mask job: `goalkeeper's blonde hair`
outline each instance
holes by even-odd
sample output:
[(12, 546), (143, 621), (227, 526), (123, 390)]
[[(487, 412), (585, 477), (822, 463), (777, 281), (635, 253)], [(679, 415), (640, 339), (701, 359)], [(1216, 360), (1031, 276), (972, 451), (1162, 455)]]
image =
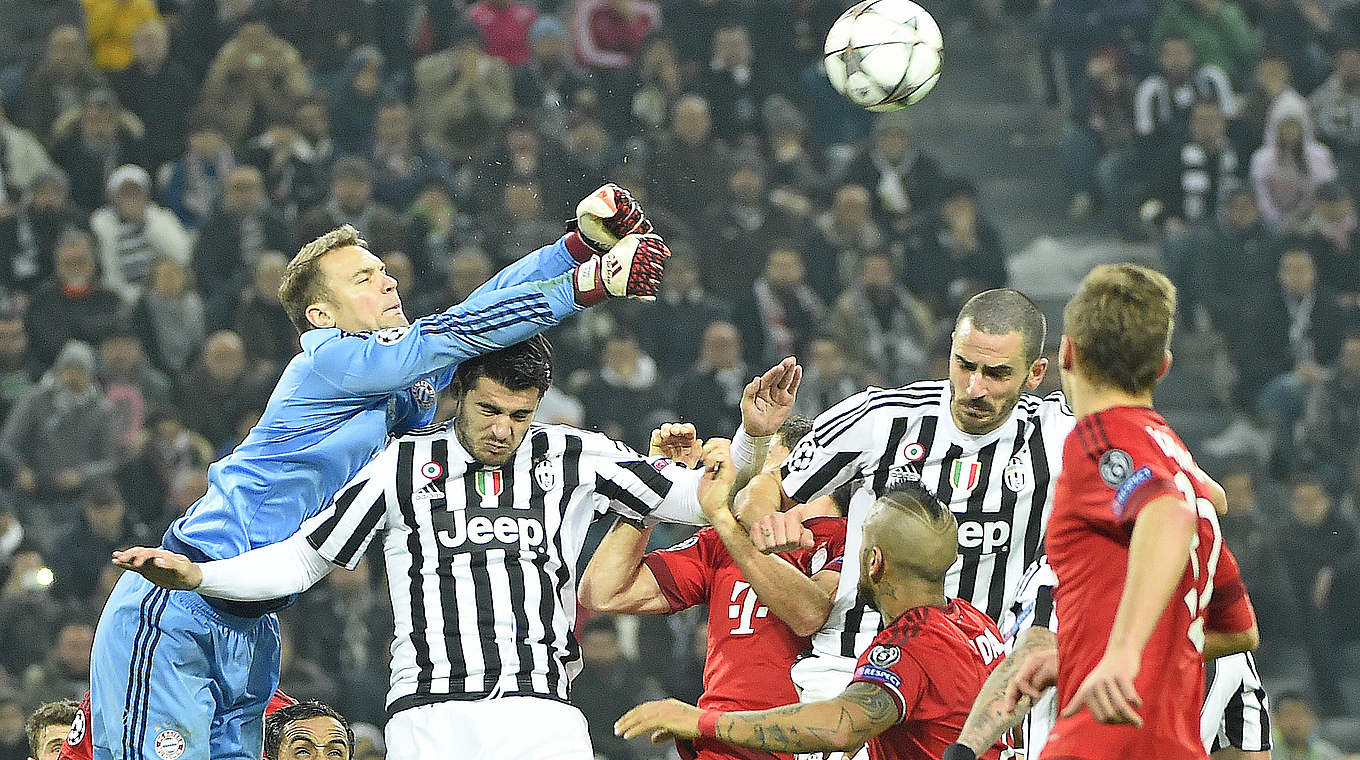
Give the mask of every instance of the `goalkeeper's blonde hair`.
[(350, 246), (367, 247), (367, 243), (353, 226), (345, 224), (304, 245), (287, 265), (279, 287), (278, 295), (290, 320), (300, 334), (314, 328), (305, 315), (312, 304), (330, 299), (331, 294), (323, 272), (320, 267), (320, 259), (331, 251)]

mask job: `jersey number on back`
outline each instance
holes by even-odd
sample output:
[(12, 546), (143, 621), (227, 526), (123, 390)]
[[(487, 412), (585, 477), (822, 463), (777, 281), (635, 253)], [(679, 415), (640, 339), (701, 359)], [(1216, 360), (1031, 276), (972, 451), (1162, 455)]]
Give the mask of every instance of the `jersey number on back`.
[[(1192, 537), (1189, 552), (1189, 562), (1194, 582), (1183, 599), (1192, 617), (1189, 629), (1189, 637), (1198, 652), (1203, 652), (1205, 640), (1205, 611), (1211, 599), (1214, 588), (1214, 576), (1222, 546), (1222, 537), (1213, 503), (1197, 495), (1189, 478), (1184, 472), (1177, 472), (1173, 480), (1186, 499), (1187, 504), (1193, 506), (1199, 518), (1208, 521), (1212, 527), (1212, 543), (1206, 565), (1201, 567), (1199, 553), (1201, 544), (1198, 525)], [(1202, 576), (1204, 580), (1203, 592), (1199, 591), (1199, 581)]]

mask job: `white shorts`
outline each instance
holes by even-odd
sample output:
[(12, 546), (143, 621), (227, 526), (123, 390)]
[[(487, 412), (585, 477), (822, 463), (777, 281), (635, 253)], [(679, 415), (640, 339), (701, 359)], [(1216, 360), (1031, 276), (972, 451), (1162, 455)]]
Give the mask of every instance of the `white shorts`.
[[(790, 675), (802, 703), (817, 702), (835, 698), (843, 692), (852, 679), (856, 660), (849, 658), (817, 655), (799, 660), (791, 667)], [(852, 757), (840, 752), (812, 753), (795, 754), (796, 760), (868, 760), (867, 749), (863, 748)]]
[(577, 708), (551, 699), (523, 696), (507, 696), (477, 701), (448, 701), (406, 709), (392, 716), (385, 729), (388, 756), (402, 760), (443, 760), (455, 756), (464, 760), (500, 760), (504, 758), (534, 758), (538, 760), (594, 760), (585, 717)]

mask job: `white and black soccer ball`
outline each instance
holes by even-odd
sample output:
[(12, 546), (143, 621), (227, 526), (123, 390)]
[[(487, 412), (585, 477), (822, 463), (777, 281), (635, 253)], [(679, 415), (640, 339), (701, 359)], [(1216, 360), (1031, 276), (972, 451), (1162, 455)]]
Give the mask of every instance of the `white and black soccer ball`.
[(832, 86), (854, 104), (872, 111), (894, 111), (915, 103), (925, 96), (937, 82), (942, 68), (942, 35), (936, 22), (925, 9), (910, 0), (863, 0), (845, 11), (831, 27), (824, 45), (825, 70)]

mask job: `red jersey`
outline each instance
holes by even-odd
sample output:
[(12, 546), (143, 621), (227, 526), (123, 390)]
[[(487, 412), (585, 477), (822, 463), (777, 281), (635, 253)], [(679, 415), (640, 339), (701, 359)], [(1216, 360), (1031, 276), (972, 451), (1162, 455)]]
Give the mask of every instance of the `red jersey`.
[[(80, 703), (76, 715), (66, 741), (63, 745), (58, 756), (58, 760), (92, 760), (93, 755), (91, 734), (88, 728), (91, 719), (90, 694), (87, 690)], [(281, 708), (298, 702), (281, 691), (276, 691), (267, 706), (264, 714), (267, 716)]]
[[(724, 710), (761, 710), (798, 702), (798, 696), (788, 673), (796, 658), (809, 647), (810, 638), (797, 636), (786, 624), (762, 605), (714, 529), (704, 527), (689, 539), (673, 547), (648, 553), (643, 559), (675, 612), (701, 603), (709, 606), (707, 650), (703, 678), (704, 691), (697, 704), (702, 708)], [(846, 519), (831, 517), (811, 517), (803, 523), (814, 533), (814, 547), (779, 555), (810, 577), (823, 570), (840, 571), (844, 551)], [(691, 757), (772, 759), (791, 757), (727, 744), (711, 739), (696, 739)], [(682, 746), (683, 754), (691, 750)]]
[[(952, 599), (943, 605), (912, 608), (885, 628), (858, 659), (852, 682), (867, 682), (884, 688), (898, 704), (899, 722), (869, 741), (868, 747), (870, 760), (935, 760), (958, 738), (974, 700), (993, 669), (1004, 659), (1005, 652), (998, 629), (991, 619), (963, 599)], [(996, 760), (1005, 746), (999, 742), (980, 757)]]
[(1198, 514), (1197, 531), (1180, 583), (1147, 643), (1135, 685), (1145, 704), (1139, 710), (1144, 726), (1100, 724), (1087, 708), (1072, 718), (1058, 718), (1042, 757), (1100, 760), (1135, 757), (1207, 758), (1199, 732), (1199, 713), (1203, 700), (1204, 679), (1202, 655), (1206, 608), (1214, 592), (1223, 543), (1205, 477), (1174, 432), (1153, 409), (1142, 407), (1117, 407), (1081, 418), (1066, 441), (1046, 541), (1050, 563), (1060, 581), (1054, 595), (1059, 621), (1058, 705), (1065, 707), (1105, 652), (1124, 585), (1132, 531), (1141, 509), (1157, 497), (1172, 495)]

